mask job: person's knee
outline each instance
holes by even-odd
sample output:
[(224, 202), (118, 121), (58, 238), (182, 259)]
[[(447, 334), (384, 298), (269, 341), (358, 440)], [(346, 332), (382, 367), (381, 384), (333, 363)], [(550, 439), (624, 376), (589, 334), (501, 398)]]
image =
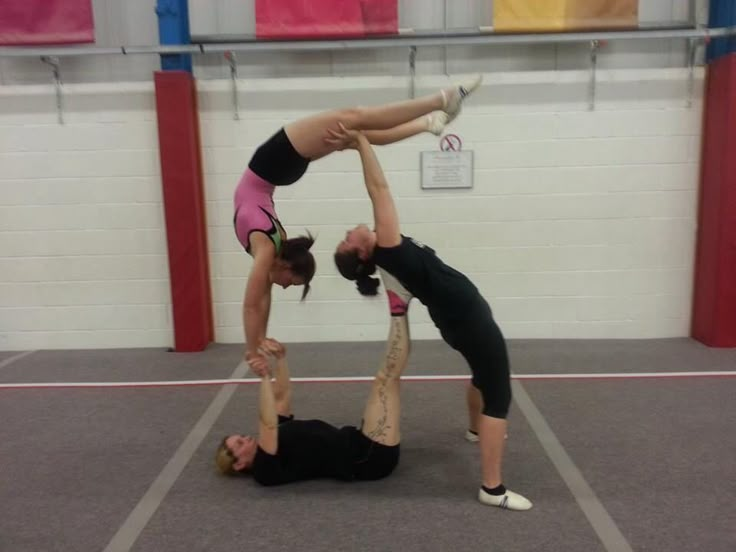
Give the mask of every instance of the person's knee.
[(382, 386), (386, 386), (390, 384), (394, 384), (400, 380), (401, 370), (397, 370), (395, 366), (383, 366), (376, 374), (374, 378), (376, 382)]
[(483, 398), (483, 405), (482, 414), (492, 417), (504, 419), (507, 418), (511, 402), (511, 390), (510, 385), (499, 385), (492, 389), (481, 389), (481, 393)]
[(498, 407), (488, 406), (484, 406), (482, 413), (483, 415), (488, 416), (494, 418), (503, 419), (507, 419), (508, 415), (509, 408)]
[(339, 121), (347, 128), (357, 130), (363, 130), (367, 128), (367, 116), (365, 108), (361, 107), (354, 107), (352, 108), (347, 108), (339, 110)]

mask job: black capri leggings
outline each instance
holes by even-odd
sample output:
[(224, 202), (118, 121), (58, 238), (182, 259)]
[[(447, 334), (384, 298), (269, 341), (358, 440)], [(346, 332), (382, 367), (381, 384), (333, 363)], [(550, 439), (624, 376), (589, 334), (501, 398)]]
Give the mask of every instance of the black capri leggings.
[(505, 340), (501, 331), (493, 318), (490, 307), (483, 298), (479, 297), (477, 302), (468, 312), (464, 321), (447, 330), (441, 331), (443, 337), (449, 345), (460, 352), (469, 364), (472, 374), (472, 383), (481, 393), (484, 403), (483, 414), (491, 417), (505, 419), (508, 415), (511, 399), (510, 371), (508, 355)]

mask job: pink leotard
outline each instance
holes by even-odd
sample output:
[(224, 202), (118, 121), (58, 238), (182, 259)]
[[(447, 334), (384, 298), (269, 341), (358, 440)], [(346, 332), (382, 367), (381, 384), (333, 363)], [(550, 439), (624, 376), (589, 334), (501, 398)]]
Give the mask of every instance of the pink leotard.
[(273, 199), (273, 193), (275, 186), (257, 175), (249, 167), (244, 173), (239, 182), (234, 195), (234, 206), (235, 210), (234, 223), (236, 236), (247, 252), (250, 253), (249, 235), (254, 232), (261, 232), (267, 235), (275, 245), (278, 254), (286, 234), (275, 213)]

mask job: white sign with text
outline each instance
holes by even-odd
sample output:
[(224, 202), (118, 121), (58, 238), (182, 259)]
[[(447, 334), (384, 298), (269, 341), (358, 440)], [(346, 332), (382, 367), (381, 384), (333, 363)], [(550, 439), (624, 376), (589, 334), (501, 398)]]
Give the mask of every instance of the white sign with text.
[(427, 151), (421, 153), (421, 188), (427, 189), (473, 188), (473, 151)]

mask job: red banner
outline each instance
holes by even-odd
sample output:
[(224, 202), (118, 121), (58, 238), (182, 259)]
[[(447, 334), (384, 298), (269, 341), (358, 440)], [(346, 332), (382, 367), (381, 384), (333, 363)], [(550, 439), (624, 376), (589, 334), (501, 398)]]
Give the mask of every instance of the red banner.
[(398, 34), (398, 0), (361, 0), (363, 19), (366, 34)]
[(398, 30), (398, 7), (397, 0), (256, 0), (256, 34), (258, 38), (279, 39), (333, 37), (358, 37), (370, 34), (396, 34)]
[(84, 43), (94, 42), (94, 24), (91, 0), (0, 0), (0, 45), (22, 45)]

